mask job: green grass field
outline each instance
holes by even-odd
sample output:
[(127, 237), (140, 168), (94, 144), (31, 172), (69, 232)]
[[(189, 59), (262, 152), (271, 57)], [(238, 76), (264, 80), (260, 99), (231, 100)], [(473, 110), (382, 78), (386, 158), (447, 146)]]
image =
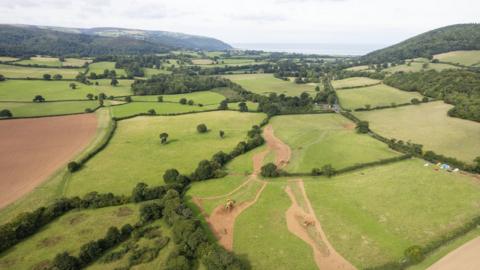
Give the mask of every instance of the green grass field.
[(317, 269), (310, 246), (289, 232), (286, 224), (285, 213), (292, 203), (284, 189), (286, 185), (285, 181), (280, 180), (276, 180), (267, 184), (263, 192), (256, 203), (242, 213), (236, 220), (234, 234), (234, 249), (235, 253), (246, 256), (251, 263), (253, 269)]
[(284, 94), (288, 96), (299, 96), (302, 92), (306, 92), (313, 96), (315, 95), (315, 86), (310, 84), (295, 84), (294, 82), (281, 80), (276, 78), (271, 74), (242, 74), (238, 75), (229, 75), (223, 76), (240, 85), (246, 89), (255, 93), (260, 94), (267, 95), (271, 93)]
[(432, 166), (424, 167), (424, 161), (414, 159), (375, 167), (323, 180), (317, 178), (305, 179), (306, 191), (318, 218), (330, 241), (338, 252), (360, 269), (381, 264), (391, 260), (397, 260), (401, 258), (405, 249), (412, 245), (422, 245), (462, 225), (468, 220), (477, 215), (480, 202), (480, 184), (474, 178), (444, 171), (435, 171)]
[(359, 163), (371, 162), (382, 159), (391, 158), (399, 154), (391, 150), (384, 144), (366, 135), (357, 134), (354, 129), (355, 125), (349, 120), (337, 114), (318, 114), (316, 115), (308, 115), (278, 116), (271, 119), (271, 123), (273, 127), (275, 135), (290, 146), (292, 152), (292, 156), (289, 164), (287, 165), (286, 170), (290, 172), (309, 172), (314, 168), (320, 168), (324, 165), (331, 164), (334, 168), (339, 169)]
[(388, 106), (393, 103), (400, 104), (405, 103), (409, 103), (413, 98), (422, 99), (422, 95), (417, 92), (411, 92), (403, 91), (389, 86), (387, 85), (381, 84), (377, 85), (359, 88), (340, 90), (336, 92), (340, 100), (340, 103), (343, 108), (350, 109), (364, 108), (368, 103), (371, 107), (382, 106)]
[(85, 70), (82, 68), (63, 69), (59, 68), (45, 68), (25, 67), (9, 65), (0, 64), (0, 74), (1, 74), (8, 78), (43, 78), (43, 74), (48, 74), (52, 75), (58, 74), (62, 75), (64, 79), (73, 79), (77, 76), (79, 72), (83, 72)]
[(0, 101), (32, 101), (36, 95), (42, 95), (47, 101), (58, 100), (80, 100), (78, 99), (87, 100), (86, 94), (90, 93), (96, 95), (101, 92), (90, 86), (76, 82), (77, 88), (73, 90), (69, 86), (71, 82), (67, 81), (55, 81), (33, 80), (8, 80), (0, 83)]
[[(66, 195), (80, 195), (93, 190), (100, 192), (112, 192), (116, 194), (128, 194), (135, 185), (140, 182), (156, 185), (163, 183), (163, 174), (166, 169), (175, 168), (182, 173), (190, 174), (201, 160), (208, 159), (215, 153), (221, 150), (226, 151), (231, 151), (238, 142), (245, 139), (247, 130), (254, 124), (258, 124), (265, 118), (265, 114), (253, 113), (242, 113), (227, 111), (221, 111), (169, 117), (139, 117), (119, 122), (115, 135), (106, 148), (89, 161), (83, 169), (73, 175), (66, 188)], [(198, 134), (195, 127), (203, 122), (211, 130), (205, 134)], [(166, 131), (169, 135), (169, 143), (165, 145), (160, 144), (159, 134)], [(217, 133), (222, 129), (225, 133), (225, 138), (221, 139)]]
[(91, 63), (92, 61), (93, 60), (89, 59), (71, 58), (65, 58), (65, 61), (61, 63), (63, 67), (79, 67), (84, 66), (85, 63)]
[[(209, 91), (200, 91), (198, 92), (194, 92), (186, 94), (162, 95), (164, 101), (175, 102), (179, 102), (180, 99), (185, 98), (188, 100), (193, 100), (195, 104), (200, 104), (207, 105), (218, 104), (226, 98), (221, 94)], [(148, 96), (137, 96), (131, 97), (135, 101), (149, 101), (156, 102), (159, 95), (150, 95)]]
[(119, 84), (116, 86), (111, 86), (110, 82), (112, 81), (109, 79), (102, 79), (98, 80), (92, 80), (93, 83), (97, 82), (99, 83), (98, 87), (97, 85), (92, 85), (90, 86), (96, 89), (98, 93), (104, 93), (108, 96), (123, 96), (130, 95), (132, 94), (131, 85), (133, 82), (133, 80), (118, 80)]
[(434, 59), (437, 59), (443, 62), (447, 62), (455, 64), (458, 64), (466, 66), (472, 66), (480, 64), (480, 51), (478, 50), (474, 50), (472, 51), (455, 51), (439, 54), (434, 56)]
[(332, 86), (337, 89), (349, 87), (357, 87), (371, 85), (380, 83), (380, 80), (371, 79), (367, 77), (350, 77), (352, 78), (348, 78), (340, 80), (336, 80), (332, 81)]
[(354, 114), (362, 120), (369, 121), (372, 130), (388, 138), (401, 139), (405, 141), (412, 140), (410, 141), (424, 145), (424, 150), (432, 150), (440, 154), (453, 157), (470, 163), (476, 157), (480, 155), (480, 124), (475, 122), (452, 117), (448, 117), (447, 112), (452, 106), (439, 101), (413, 106), (409, 106), (383, 110), (366, 112), (359, 112)]
[(146, 102), (132, 102), (127, 104), (112, 106), (112, 116), (117, 117), (124, 117), (143, 113), (147, 113), (150, 109), (154, 109), (157, 115), (158, 114), (187, 113), (188, 112), (197, 112), (216, 109), (219, 106), (215, 105), (202, 106), (202, 107), (195, 105), (183, 105), (178, 103), (174, 103)]
[(360, 66), (356, 66), (347, 68), (346, 70), (353, 71), (370, 71), (369, 68), (369, 66), (367, 65), (362, 65)]
[(28, 60), (21, 60), (16, 62), (16, 63), (24, 65), (40, 65), (54, 67), (60, 67), (63, 65), (62, 64), (59, 59), (59, 58), (52, 57), (34, 56), (36, 57), (32, 57)]
[(423, 66), (424, 63), (415, 61), (416, 62), (411, 62), (410, 65), (406, 64), (399, 65), (390, 67), (383, 70), (389, 73), (393, 73), (402, 71), (405, 72), (419, 72), (423, 70), (432, 70), (441, 71), (447, 69), (458, 69), (458, 67), (449, 64), (437, 63), (428, 63), (428, 65), (425, 69)]
[(153, 75), (164, 74), (170, 74), (171, 72), (164, 69), (147, 68), (143, 68), (144, 74), (145, 77), (149, 78), (153, 76)]
[(113, 62), (97, 62), (89, 64), (89, 73), (93, 72), (97, 74), (103, 74), (104, 70), (108, 69), (109, 70), (115, 70), (117, 76), (119, 77), (123, 75), (126, 76), (126, 73), (124, 69), (116, 69), (115, 67), (115, 63)]
[(109, 227), (113, 226), (120, 227), (127, 223), (134, 225), (138, 218), (138, 205), (126, 205), (122, 206), (109, 207), (91, 210), (73, 211), (64, 215), (53, 222), (47, 225), (41, 230), (32, 236), (21, 242), (2, 254), (0, 258), (0, 269), (44, 269), (39, 267), (45, 265), (54, 258), (57, 253), (67, 251), (77, 256), (81, 246), (89, 241), (104, 237)]
[(18, 58), (14, 57), (4, 56), (0, 56), (0, 62), (9, 62), (18, 60)]
[(46, 102), (42, 103), (24, 102), (0, 102), (0, 110), (6, 109), (10, 110), (14, 117), (25, 117), (40, 116), (59, 115), (64, 114), (83, 113), (87, 108), (92, 110), (99, 106), (98, 101), (62, 101), (58, 102)]

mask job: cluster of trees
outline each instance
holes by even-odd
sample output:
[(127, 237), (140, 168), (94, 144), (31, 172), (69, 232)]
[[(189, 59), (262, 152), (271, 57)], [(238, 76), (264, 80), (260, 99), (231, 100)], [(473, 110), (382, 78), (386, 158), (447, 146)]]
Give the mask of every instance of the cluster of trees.
[(160, 74), (158, 75), (152, 76), (152, 78), (145, 80), (136, 80), (132, 85), (132, 89), (135, 95), (147, 95), (170, 94), (188, 93), (197, 91), (208, 90), (219, 87), (227, 87), (225, 79), (217, 77), (213, 77), (199, 76), (195, 75), (191, 76), (182, 74), (176, 74), (170, 75)]
[(90, 72), (87, 78), (92, 80), (103, 79), (107, 78), (110, 79), (116, 79), (117, 77), (116, 71), (114, 70), (105, 69), (102, 74), (98, 74), (94, 72)]
[(8, 118), (13, 117), (13, 115), (10, 110), (6, 109), (2, 109), (4, 110), (0, 110), (0, 117)]
[(446, 70), (439, 72), (432, 70), (414, 73), (408, 73), (398, 72), (385, 79), (385, 83), (394, 87), (407, 91), (418, 91), (426, 96), (438, 99), (442, 99), (447, 103), (452, 104), (456, 106), (447, 113), (452, 116), (480, 122), (480, 73), (463, 70)]
[(332, 105), (337, 103), (338, 97), (337, 99), (336, 93), (332, 85), (331, 84), (329, 77), (324, 77), (322, 81), (323, 87), (324, 88), (320, 91), (318, 87), (318, 91), (314, 100), (314, 102)]
[(42, 76), (44, 80), (51, 80), (52, 78), (55, 80), (62, 80), (63, 76), (61, 74), (57, 74), (53, 75), (53, 78), (52, 75), (50, 74), (43, 74), (43, 76)]

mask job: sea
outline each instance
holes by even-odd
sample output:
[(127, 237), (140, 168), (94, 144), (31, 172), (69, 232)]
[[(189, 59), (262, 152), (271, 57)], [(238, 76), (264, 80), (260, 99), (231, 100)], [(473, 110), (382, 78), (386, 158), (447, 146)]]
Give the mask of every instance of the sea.
[(235, 43), (231, 45), (236, 49), (251, 50), (260, 50), (270, 52), (284, 52), (293, 53), (314, 54), (323, 55), (346, 56), (357, 56), (364, 55), (370, 52), (386, 47), (386, 44), (369, 44), (365, 43), (359, 44), (335, 43)]

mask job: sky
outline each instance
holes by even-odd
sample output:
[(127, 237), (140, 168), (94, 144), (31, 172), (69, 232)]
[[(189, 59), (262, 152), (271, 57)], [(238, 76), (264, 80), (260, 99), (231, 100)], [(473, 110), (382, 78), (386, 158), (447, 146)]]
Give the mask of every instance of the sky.
[(348, 44), (392, 44), (426, 31), (451, 24), (479, 22), (480, 0), (404, 0), (400, 1), (382, 0), (206, 0), (148, 0), (144, 1), (112, 0), (0, 0), (0, 23), (44, 25), (87, 28), (92, 27), (119, 27), (152, 30), (163, 30), (214, 37), (231, 44), (246, 43), (313, 43)]

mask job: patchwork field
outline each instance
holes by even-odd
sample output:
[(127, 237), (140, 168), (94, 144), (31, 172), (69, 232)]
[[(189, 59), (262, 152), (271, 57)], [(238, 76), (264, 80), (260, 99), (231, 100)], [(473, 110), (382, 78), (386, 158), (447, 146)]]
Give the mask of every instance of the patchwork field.
[(333, 87), (336, 89), (365, 86), (377, 84), (381, 82), (380, 80), (377, 80), (366, 77), (350, 77), (352, 78), (348, 78), (340, 80), (335, 80), (331, 82)]
[(480, 124), (475, 122), (452, 117), (448, 117), (447, 112), (453, 106), (440, 102), (431, 102), (415, 106), (408, 106), (384, 110), (354, 113), (356, 116), (363, 120), (369, 121), (372, 130), (388, 138), (401, 139), (405, 141), (412, 140), (410, 141), (424, 145), (424, 150), (432, 150), (440, 154), (453, 157), (470, 163), (476, 157), (480, 155)]
[(444, 171), (435, 171), (432, 166), (424, 167), (424, 161), (414, 159), (376, 167), (334, 177), (330, 180), (305, 179), (306, 190), (318, 217), (331, 242), (337, 250), (358, 268), (370, 267), (401, 258), (405, 249), (412, 245), (423, 245), (460, 226), (478, 214), (478, 208), (480, 204), (480, 183), (472, 177)]
[(34, 56), (36, 57), (32, 57), (28, 60), (21, 60), (16, 62), (16, 63), (24, 65), (38, 65), (56, 67), (60, 67), (63, 65), (62, 64), (59, 59), (59, 58), (52, 57)]
[(110, 84), (112, 80), (108, 79), (102, 79), (98, 80), (92, 80), (93, 83), (97, 82), (100, 84), (98, 85), (92, 85), (91, 87), (97, 90), (98, 93), (104, 93), (108, 96), (122, 96), (131, 95), (132, 93), (131, 89), (131, 85), (133, 82), (133, 80), (118, 80), (119, 84), (117, 86), (113, 86)]
[(58, 169), (63, 166), (91, 142), (97, 130), (97, 122), (95, 114), (85, 114), (81, 115), (56, 117), (36, 119), (24, 119), (0, 121), (0, 149), (3, 149), (0, 153), (0, 209), (29, 192), (44, 181)]
[[(118, 194), (128, 194), (136, 183), (143, 182), (150, 184), (159, 184), (163, 183), (162, 175), (166, 169), (175, 168), (181, 172), (188, 174), (192, 172), (200, 161), (206, 158), (210, 158), (213, 154), (221, 150), (230, 151), (237, 143), (245, 138), (247, 130), (254, 124), (258, 124), (264, 119), (265, 115), (256, 113), (241, 113), (229, 111), (211, 112), (169, 117), (139, 117), (119, 122), (115, 135), (106, 148), (87, 163), (85, 167), (77, 173), (69, 180), (66, 195), (80, 195), (93, 190), (100, 192), (112, 192)], [(160, 144), (159, 134), (166, 131), (169, 135), (169, 143), (165, 145)], [(196, 130), (196, 126), (202, 123), (206, 124), (210, 131), (204, 134), (199, 134)], [(221, 139), (217, 133), (222, 129), (225, 133), (225, 138)]]
[(82, 113), (89, 109), (93, 110), (99, 106), (99, 102), (93, 100), (91, 101), (70, 101), (48, 102), (39, 103), (27, 102), (0, 102), (0, 110), (7, 109), (12, 113), (13, 117), (24, 117), (41, 116), (60, 115), (67, 114)]
[(381, 84), (372, 86), (350, 89), (340, 90), (336, 92), (340, 100), (340, 103), (343, 108), (350, 109), (364, 108), (366, 104), (372, 107), (381, 106), (388, 106), (393, 103), (400, 104), (405, 103), (409, 103), (413, 98), (422, 99), (422, 95), (417, 92), (411, 92), (403, 91), (389, 86), (387, 85)]
[(467, 66), (472, 66), (480, 64), (480, 51), (476, 50), (472, 50), (474, 51), (455, 51), (439, 54), (434, 56), (434, 59), (437, 59), (443, 62), (447, 62)]
[(71, 89), (69, 85), (72, 82), (66, 81), (55, 81), (33, 80), (8, 80), (0, 83), (0, 101), (32, 101), (36, 95), (42, 95), (47, 101), (58, 100), (85, 100), (87, 99), (86, 95), (90, 93), (96, 95), (101, 92), (90, 86), (76, 82), (76, 89)]
[[(173, 102), (179, 102), (180, 99), (184, 98), (188, 100), (193, 100), (195, 104), (200, 104), (207, 105), (218, 104), (226, 98), (221, 94), (209, 91), (200, 91), (198, 92), (194, 92), (186, 94), (162, 95), (164, 101)], [(135, 101), (145, 101), (158, 102), (158, 95), (150, 95), (148, 96), (137, 96), (131, 97)], [(216, 92), (220, 92), (223, 88), (218, 88)]]
[(69, 69), (53, 68), (45, 68), (25, 67), (9, 65), (0, 64), (0, 74), (4, 75), (7, 78), (43, 78), (43, 74), (48, 74), (52, 75), (58, 74), (62, 75), (64, 79), (73, 79), (77, 76), (79, 72), (83, 72), (85, 70), (82, 68), (77, 68), (79, 69), (73, 68)]
[(399, 155), (384, 144), (366, 135), (357, 134), (354, 128), (355, 126), (351, 121), (337, 114), (318, 114), (316, 115), (306, 115), (278, 116), (271, 119), (271, 123), (275, 131), (276, 136), (289, 145), (292, 150), (292, 157), (285, 169), (290, 172), (302, 172), (309, 173), (314, 168), (320, 168), (325, 165), (329, 164), (338, 169), (360, 163), (370, 162), (382, 159), (390, 158)]
[(119, 228), (125, 224), (129, 224), (134, 225), (138, 219), (138, 213), (139, 205), (130, 204), (126, 205), (89, 210), (73, 211), (62, 216), (53, 222), (45, 226), (42, 230), (25, 240), (21, 242), (0, 257), (0, 269), (44, 269), (55, 256), (59, 252), (67, 251), (74, 255), (78, 254), (82, 245), (90, 241), (104, 237), (109, 227), (114, 226)]
[(255, 93), (260, 94), (267, 95), (271, 93), (282, 94), (289, 96), (299, 96), (302, 92), (306, 92), (313, 96), (315, 95), (315, 86), (310, 84), (295, 84), (294, 82), (281, 80), (276, 78), (271, 74), (242, 74), (238, 75), (229, 75), (223, 76), (240, 85), (246, 89)]
[(108, 69), (109, 70), (115, 70), (117, 77), (119, 77), (123, 75), (126, 76), (126, 73), (124, 69), (116, 69), (115, 67), (115, 63), (113, 62), (97, 62), (89, 64), (89, 73), (93, 72), (97, 74), (103, 74), (104, 70)]

